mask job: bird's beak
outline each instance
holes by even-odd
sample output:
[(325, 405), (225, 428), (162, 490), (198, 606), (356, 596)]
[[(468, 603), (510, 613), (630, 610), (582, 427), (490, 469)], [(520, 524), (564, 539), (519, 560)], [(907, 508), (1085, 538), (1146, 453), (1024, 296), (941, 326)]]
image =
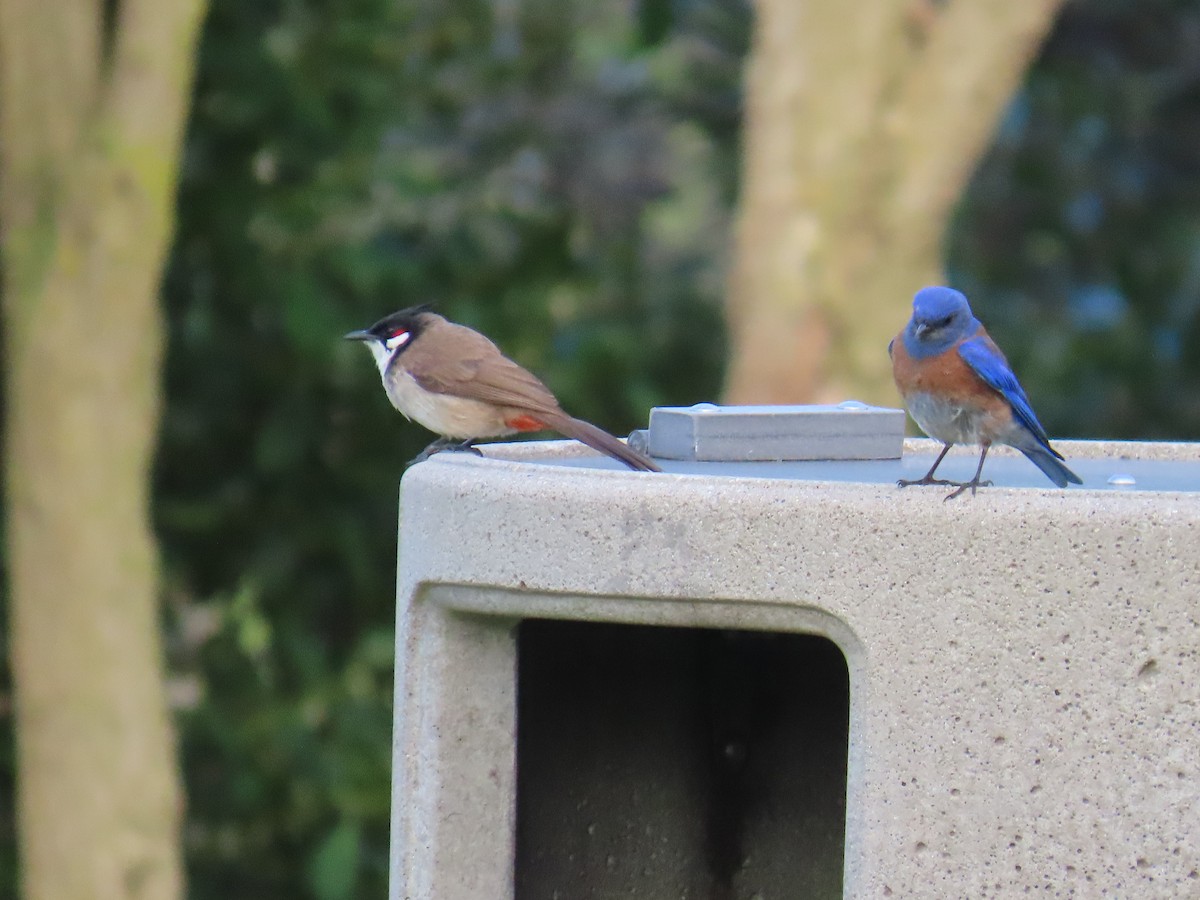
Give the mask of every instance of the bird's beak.
[[(919, 339), (929, 330), (929, 326), (925, 323), (921, 322), (916, 324), (914, 331), (915, 331), (915, 336)], [(347, 335), (348, 338), (351, 335)]]
[(356, 330), (347, 333), (342, 337), (346, 340), (366, 341), (375, 340), (375, 335), (367, 330)]

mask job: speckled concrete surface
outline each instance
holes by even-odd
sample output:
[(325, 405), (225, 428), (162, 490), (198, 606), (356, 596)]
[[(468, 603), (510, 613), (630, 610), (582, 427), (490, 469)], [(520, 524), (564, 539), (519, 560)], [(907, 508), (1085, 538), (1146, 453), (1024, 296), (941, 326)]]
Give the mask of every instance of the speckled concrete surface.
[[(1000, 897), (1029, 891), (1064, 897), (1197, 897), (1200, 887), (1200, 497), (1186, 493), (994, 488), (944, 504), (944, 489), (777, 479), (659, 475), (533, 464), (544, 454), (576, 453), (568, 444), (491, 447), (492, 460), (446, 453), (407, 472), (402, 484), (393, 822), (392, 898), (491, 900), (511, 896), (513, 789), (513, 623), (526, 616), (809, 632), (831, 637), (844, 651), (852, 678), (845, 896)], [(1061, 442), (1068, 459), (1169, 459), (1200, 466), (1200, 446)], [(933, 449), (929, 442), (907, 442), (907, 453)]]

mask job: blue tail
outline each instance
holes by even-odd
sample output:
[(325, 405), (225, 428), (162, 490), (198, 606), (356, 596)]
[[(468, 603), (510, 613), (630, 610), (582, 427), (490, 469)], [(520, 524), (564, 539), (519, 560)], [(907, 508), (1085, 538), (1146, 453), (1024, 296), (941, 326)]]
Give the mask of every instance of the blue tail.
[(1066, 487), (1068, 483), (1083, 484), (1082, 479), (1073, 472), (1066, 466), (1052, 449), (1037, 445), (1031, 448), (1018, 447), (1044, 474), (1060, 488)]

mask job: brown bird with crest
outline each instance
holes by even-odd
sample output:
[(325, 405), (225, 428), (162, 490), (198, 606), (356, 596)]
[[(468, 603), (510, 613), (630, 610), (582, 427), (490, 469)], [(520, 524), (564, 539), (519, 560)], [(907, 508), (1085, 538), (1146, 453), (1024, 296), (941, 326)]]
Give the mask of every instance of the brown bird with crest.
[(395, 312), (365, 330), (351, 331), (344, 338), (364, 342), (376, 361), (388, 399), (402, 414), (441, 436), (411, 462), (419, 462), (442, 450), (464, 450), (479, 453), (473, 445), (481, 439), (552, 429), (610, 456), (635, 470), (655, 472), (662, 470), (650, 459), (598, 427), (567, 414), (547, 387), (534, 375), (504, 355), (492, 341), (473, 329), (451, 322), (422, 305)]

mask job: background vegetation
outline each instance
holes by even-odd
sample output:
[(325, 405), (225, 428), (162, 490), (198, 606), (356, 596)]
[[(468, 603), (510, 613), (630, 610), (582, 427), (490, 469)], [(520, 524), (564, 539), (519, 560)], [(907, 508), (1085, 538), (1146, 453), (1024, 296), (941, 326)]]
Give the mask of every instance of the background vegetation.
[[(204, 34), (180, 191), (178, 234), (163, 293), (169, 324), (164, 420), (154, 485), (154, 516), (164, 557), (167, 643), (188, 800), (185, 843), (190, 897), (385, 897), (396, 495), (400, 467), (429, 437), (388, 408), (369, 359), (337, 336), (401, 306), (425, 301), (485, 331), (554, 386), (567, 409), (622, 434), (643, 423), (648, 406), (717, 398), (725, 359), (722, 304), (730, 221), (737, 195), (741, 68), (751, 28), (745, 0), (648, 0), (634, 5), (573, 0), (214, 0)], [(1183, 0), (1071, 0), (1010, 109), (945, 238), (947, 270), (1009, 353), (1051, 434), (1079, 437), (1200, 438), (1200, 68), (1200, 4)], [(0, 897), (16, 897), (10, 720), (6, 703), (0, 747)]]

